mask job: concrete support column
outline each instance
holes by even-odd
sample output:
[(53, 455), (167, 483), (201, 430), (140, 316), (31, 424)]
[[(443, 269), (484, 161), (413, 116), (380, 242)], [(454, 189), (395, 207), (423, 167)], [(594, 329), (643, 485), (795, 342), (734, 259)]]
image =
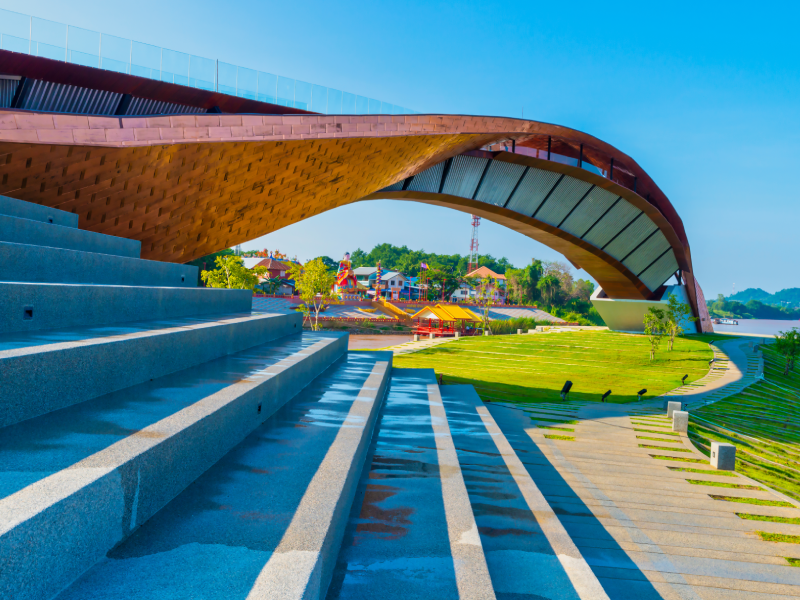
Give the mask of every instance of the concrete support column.
[(433, 340), (434, 338), (435, 340), (435, 334), (431, 333), (429, 333), (429, 339)]
[(682, 407), (681, 402), (673, 401), (667, 401), (667, 414), (668, 418), (672, 419), (674, 411), (680, 411)]
[(420, 339), (420, 338), (419, 334), (414, 334), (413, 339), (414, 342), (418, 342)]
[(724, 470), (735, 471), (735, 465), (736, 447), (730, 443), (712, 442), (711, 447), (711, 452), (710, 461), (713, 468), (720, 470)]
[(688, 421), (689, 413), (686, 411), (681, 411), (675, 410), (672, 415), (673, 421), (672, 428), (674, 432), (684, 433), (688, 433)]

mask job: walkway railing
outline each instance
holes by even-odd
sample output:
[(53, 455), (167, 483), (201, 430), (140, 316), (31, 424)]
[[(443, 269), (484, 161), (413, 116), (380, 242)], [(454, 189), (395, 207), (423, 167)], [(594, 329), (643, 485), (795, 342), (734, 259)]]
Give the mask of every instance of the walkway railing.
[(35, 17), (0, 9), (0, 49), (23, 53), (90, 67), (113, 71), (284, 106), (326, 114), (418, 114), (407, 108), (343, 91), (226, 63), (219, 60), (201, 57)]

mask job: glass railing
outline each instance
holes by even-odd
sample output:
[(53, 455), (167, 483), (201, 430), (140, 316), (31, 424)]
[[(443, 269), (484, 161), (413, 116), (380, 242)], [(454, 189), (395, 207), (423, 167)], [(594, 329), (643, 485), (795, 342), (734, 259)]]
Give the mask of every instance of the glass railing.
[(0, 9), (0, 49), (33, 55), (80, 65), (118, 72), (279, 105), (325, 114), (418, 114), (417, 112), (397, 105), (322, 86), (226, 63), (219, 60), (200, 57), (22, 14)]

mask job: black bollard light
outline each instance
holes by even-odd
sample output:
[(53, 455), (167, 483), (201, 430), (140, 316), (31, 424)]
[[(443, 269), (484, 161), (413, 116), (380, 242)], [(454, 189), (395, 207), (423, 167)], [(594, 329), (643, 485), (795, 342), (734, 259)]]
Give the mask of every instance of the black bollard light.
[(566, 400), (568, 397), (569, 392), (572, 386), (572, 382), (568, 380), (569, 381), (566, 381), (563, 387), (561, 392), (561, 396), (562, 400)]
[(637, 391), (638, 396), (638, 400), (640, 401), (642, 400), (642, 396), (647, 393), (647, 388), (643, 389), (638, 392)]
[(602, 397), (601, 402), (606, 402), (607, 397), (613, 392), (610, 390), (609, 390), (603, 394)]
[(681, 380), (682, 381), (682, 385), (685, 385), (685, 381), (688, 377), (688, 374), (687, 374), (683, 376)]

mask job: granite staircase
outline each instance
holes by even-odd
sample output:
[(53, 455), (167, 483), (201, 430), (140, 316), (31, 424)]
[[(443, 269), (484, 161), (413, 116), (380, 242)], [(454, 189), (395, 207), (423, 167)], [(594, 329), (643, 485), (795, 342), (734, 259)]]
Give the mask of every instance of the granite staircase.
[(0, 483), (0, 598), (18, 600), (127, 598), (176, 599), (515, 598), (607, 598), (489, 411), (470, 386), (438, 386), (433, 370), (393, 370), (389, 352), (347, 352), (347, 334), (302, 331), (301, 316), (252, 312), (249, 291), (196, 288), (197, 272), (193, 267), (140, 260), (138, 243), (79, 230), (74, 215), (0, 198)]

